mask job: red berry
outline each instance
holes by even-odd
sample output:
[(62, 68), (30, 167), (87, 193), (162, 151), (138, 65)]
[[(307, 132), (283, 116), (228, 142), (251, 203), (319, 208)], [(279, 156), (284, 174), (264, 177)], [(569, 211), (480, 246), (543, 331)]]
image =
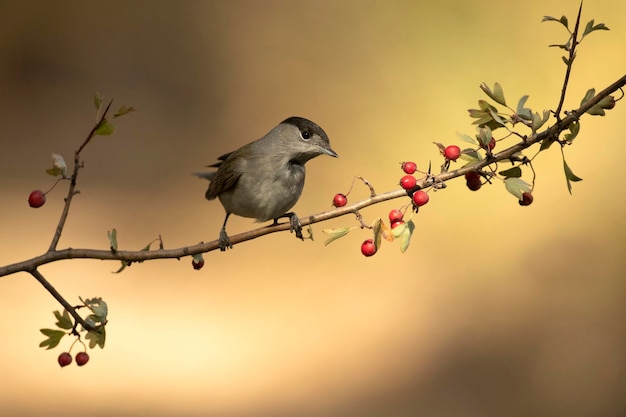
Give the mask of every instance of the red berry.
[(417, 168), (417, 166), (415, 162), (408, 161), (402, 163), (402, 170), (407, 174), (412, 174), (416, 172)]
[(472, 191), (476, 191), (481, 188), (482, 185), (481, 176), (477, 171), (473, 171), (465, 174), (466, 184), (468, 188)]
[(482, 187), (482, 183), (480, 180), (474, 181), (467, 180), (466, 185), (470, 191), (476, 191), (478, 190)]
[(64, 352), (59, 355), (58, 360), (59, 365), (62, 367), (68, 366), (72, 361), (72, 357), (68, 352)]
[(87, 352), (80, 352), (76, 355), (75, 359), (78, 366), (82, 366), (86, 364), (89, 360), (89, 354), (88, 356)]
[(375, 254), (376, 252), (376, 248), (374, 244), (372, 239), (367, 239), (362, 243), (361, 247), (361, 251), (364, 256), (369, 257)]
[(493, 150), (495, 148), (496, 144), (495, 138), (492, 137), (490, 142), (489, 143), (489, 150)]
[(392, 224), (397, 221), (399, 221), (403, 219), (403, 214), (400, 210), (394, 209), (389, 212), (389, 219)]
[(192, 265), (195, 270), (200, 270), (204, 265), (204, 259), (201, 259), (198, 261), (197, 262), (195, 258), (193, 259), (192, 260)]
[(45, 204), (46, 200), (45, 194), (40, 190), (36, 190), (32, 192), (31, 192), (29, 196), (28, 200), (30, 207), (37, 208), (41, 207)]
[(459, 158), (461, 154), (461, 150), (458, 146), (454, 145), (450, 145), (445, 148), (444, 153), (445, 158), (452, 161), (455, 161)]
[(391, 228), (393, 229), (398, 226), (405, 223), (404, 222), (403, 220), (397, 220), (392, 222), (391, 223)]
[(522, 198), (519, 200), (519, 204), (522, 206), (526, 206), (531, 205), (534, 199), (533, 195), (529, 192), (525, 192), (522, 194)]
[(335, 195), (333, 199), (333, 205), (336, 207), (342, 207), (346, 205), (347, 203), (347, 197), (343, 194), (339, 193)]
[(415, 187), (416, 183), (416, 179), (414, 176), (410, 175), (406, 175), (401, 178), (400, 183), (401, 187), (406, 190), (409, 190)]
[(422, 190), (417, 190), (413, 195), (413, 201), (415, 205), (419, 207), (425, 205), (429, 200), (429, 196), (426, 192)]

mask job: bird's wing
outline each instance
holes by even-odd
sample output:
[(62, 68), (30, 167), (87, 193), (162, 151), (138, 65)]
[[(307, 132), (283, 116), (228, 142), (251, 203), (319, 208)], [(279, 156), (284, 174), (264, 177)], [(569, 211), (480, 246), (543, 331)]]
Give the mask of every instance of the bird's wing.
[(237, 169), (238, 162), (234, 159), (227, 160), (230, 153), (217, 158), (222, 161), (213, 165), (214, 167), (218, 167), (218, 171), (214, 173), (213, 177), (210, 181), (209, 187), (206, 193), (206, 198), (210, 200), (214, 199), (224, 192), (235, 186), (242, 173), (242, 169)]

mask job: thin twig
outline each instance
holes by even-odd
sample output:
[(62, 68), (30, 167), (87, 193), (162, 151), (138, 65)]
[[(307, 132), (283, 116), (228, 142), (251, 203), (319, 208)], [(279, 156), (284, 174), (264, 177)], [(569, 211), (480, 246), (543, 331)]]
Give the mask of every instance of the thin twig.
[(66, 300), (61, 295), (45, 278), (37, 269), (33, 269), (29, 271), (29, 272), (69, 313), (75, 320), (75, 322), (79, 324), (87, 330), (97, 330), (97, 328), (93, 326), (88, 323), (77, 313), (75, 308)]
[(574, 30), (571, 36), (572, 42), (571, 46), (569, 50), (569, 56), (561, 94), (558, 106), (554, 113), (557, 121), (561, 121), (560, 115), (563, 107), (566, 94), (567, 87), (569, 82), (570, 75), (575, 57), (575, 51), (578, 44), (578, 34), (580, 19), (582, 11), (582, 2), (581, 0)]
[(79, 171), (82, 166), (80, 162), (80, 153), (95, 135), (97, 130), (105, 119), (112, 103), (111, 99), (102, 115), (87, 136), (85, 140), (75, 153), (74, 160), (74, 170), (71, 177), (71, 181), (65, 201), (64, 207), (54, 234), (50, 245), (48, 251), (55, 251), (56, 249), (68, 216), (71, 203), (73, 197), (77, 192), (75, 191), (77, 179)]

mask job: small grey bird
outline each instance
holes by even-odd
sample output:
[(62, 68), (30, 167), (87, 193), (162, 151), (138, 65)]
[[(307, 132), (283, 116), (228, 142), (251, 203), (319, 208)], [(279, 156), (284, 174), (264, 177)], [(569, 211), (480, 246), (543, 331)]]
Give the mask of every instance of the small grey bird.
[(261, 138), (218, 158), (219, 162), (208, 167), (218, 168), (215, 172), (195, 174), (210, 181), (206, 196), (207, 200), (219, 199), (225, 210), (226, 214), (219, 238), (219, 246), (222, 251), (233, 247), (226, 232), (226, 224), (230, 215), (234, 214), (244, 217), (255, 218), (259, 223), (273, 219), (276, 225), (280, 217), (289, 217), (291, 229), (297, 237), (303, 240), (301, 223), (295, 213), (289, 211), (297, 202), (302, 192), (305, 178), (305, 163), (311, 159), (323, 154), (337, 157), (336, 152), (331, 149), (328, 137), (322, 128), (313, 122), (302, 117), (289, 117)]

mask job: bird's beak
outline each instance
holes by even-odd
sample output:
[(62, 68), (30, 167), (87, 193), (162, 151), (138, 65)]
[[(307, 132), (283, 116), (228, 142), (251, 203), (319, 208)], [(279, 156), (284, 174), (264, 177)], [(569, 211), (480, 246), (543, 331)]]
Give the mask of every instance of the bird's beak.
[(338, 154), (329, 147), (328, 148), (324, 147), (319, 147), (320, 151), (325, 154), (336, 158), (338, 157)]

